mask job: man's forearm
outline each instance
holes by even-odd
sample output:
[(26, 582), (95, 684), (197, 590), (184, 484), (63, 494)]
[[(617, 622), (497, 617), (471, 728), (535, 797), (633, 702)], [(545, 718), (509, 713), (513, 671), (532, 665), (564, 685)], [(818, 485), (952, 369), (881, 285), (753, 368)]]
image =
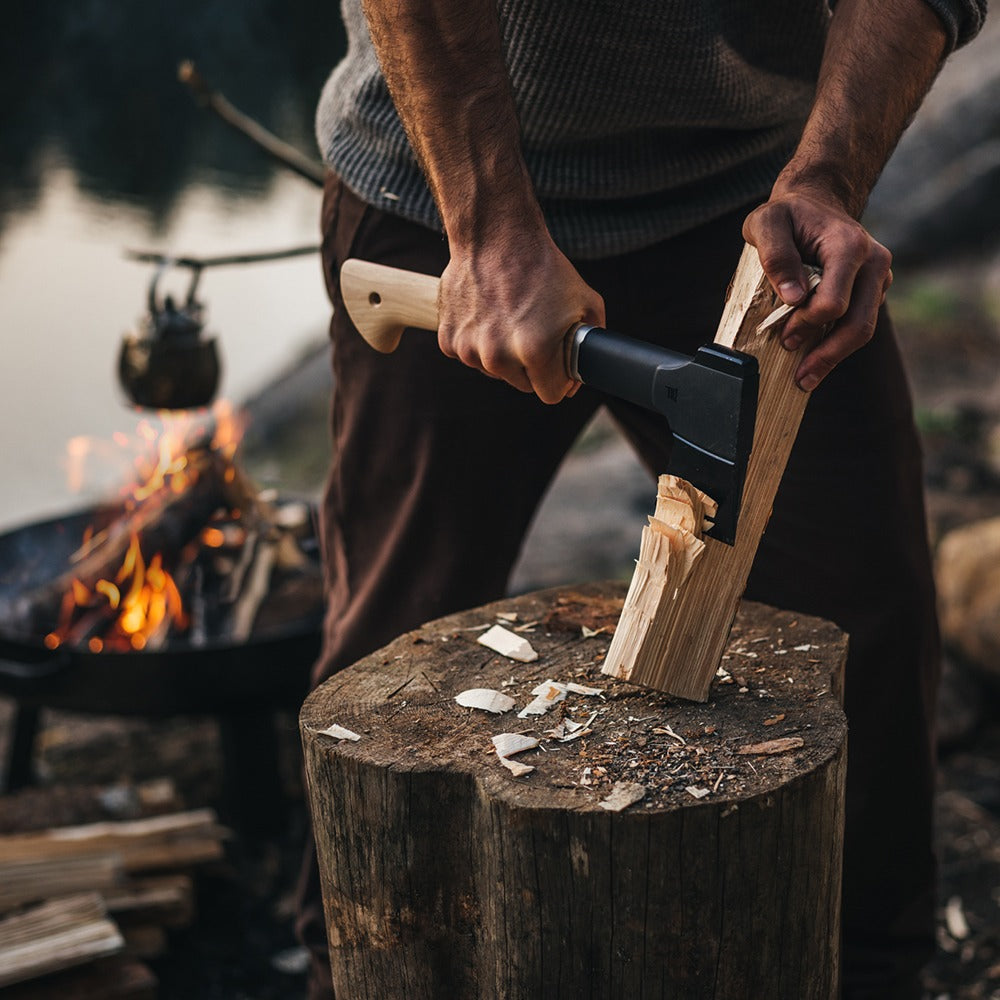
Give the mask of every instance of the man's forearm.
[(502, 48), (495, 1), (485, 0), (363, 0), (373, 41), (395, 104), (427, 178), (453, 248), (480, 244), (503, 226), (544, 226), (521, 153), (519, 127)]
[(824, 188), (835, 196), (850, 215), (858, 218), (877, 179), (901, 135), (933, 81), (946, 51), (946, 33), (939, 19), (922, 0), (839, 0), (833, 17), (819, 77), (815, 103), (795, 155), (778, 180), (777, 191), (792, 188)]
[(586, 284), (551, 239), (522, 154), (519, 123), (504, 58), (495, 0), (363, 0), (373, 39), (390, 91), (438, 206), (449, 242), (450, 262), (443, 273), (439, 293), (439, 345), (445, 354), (552, 404), (575, 391), (564, 365), (563, 340), (569, 328), (582, 321), (600, 325), (604, 322), (604, 300)]

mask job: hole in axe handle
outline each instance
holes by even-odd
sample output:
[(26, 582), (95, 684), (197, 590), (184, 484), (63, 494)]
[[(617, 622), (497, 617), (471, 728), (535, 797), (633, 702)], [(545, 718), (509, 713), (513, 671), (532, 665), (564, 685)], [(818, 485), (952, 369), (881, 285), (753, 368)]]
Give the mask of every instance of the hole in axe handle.
[(378, 292), (373, 291), (369, 294), (368, 299), (370, 306), (376, 307), (380, 305), (382, 300)]

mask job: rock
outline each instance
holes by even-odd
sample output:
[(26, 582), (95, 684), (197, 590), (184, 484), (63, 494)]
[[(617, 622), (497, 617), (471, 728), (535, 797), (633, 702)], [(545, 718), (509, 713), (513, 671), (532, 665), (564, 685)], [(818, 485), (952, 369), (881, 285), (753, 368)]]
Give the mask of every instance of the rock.
[(965, 661), (1000, 680), (1000, 516), (966, 525), (950, 532), (942, 539), (937, 553), (936, 570), (942, 631), (945, 643)]

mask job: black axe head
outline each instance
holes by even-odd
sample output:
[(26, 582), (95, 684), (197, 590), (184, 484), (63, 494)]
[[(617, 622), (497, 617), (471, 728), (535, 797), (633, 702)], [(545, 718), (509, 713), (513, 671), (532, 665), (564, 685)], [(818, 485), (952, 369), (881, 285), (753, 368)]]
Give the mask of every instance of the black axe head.
[(581, 326), (573, 333), (567, 365), (572, 378), (664, 415), (674, 438), (667, 470), (691, 482), (718, 503), (718, 511), (708, 536), (734, 545), (746, 472), (753, 441), (759, 378), (756, 358), (715, 344), (702, 346), (692, 358), (600, 328)]

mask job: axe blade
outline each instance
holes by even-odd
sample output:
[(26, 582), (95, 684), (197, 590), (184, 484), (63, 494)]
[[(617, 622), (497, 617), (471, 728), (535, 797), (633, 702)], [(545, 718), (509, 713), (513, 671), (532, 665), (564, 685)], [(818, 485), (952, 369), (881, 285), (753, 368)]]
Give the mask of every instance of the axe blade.
[(665, 416), (674, 440), (667, 469), (696, 486), (718, 503), (718, 513), (706, 535), (730, 545), (734, 545), (743, 489), (753, 439), (759, 380), (756, 358), (715, 344), (705, 345), (690, 357), (601, 328), (582, 326), (573, 332), (567, 366), (571, 377)]

